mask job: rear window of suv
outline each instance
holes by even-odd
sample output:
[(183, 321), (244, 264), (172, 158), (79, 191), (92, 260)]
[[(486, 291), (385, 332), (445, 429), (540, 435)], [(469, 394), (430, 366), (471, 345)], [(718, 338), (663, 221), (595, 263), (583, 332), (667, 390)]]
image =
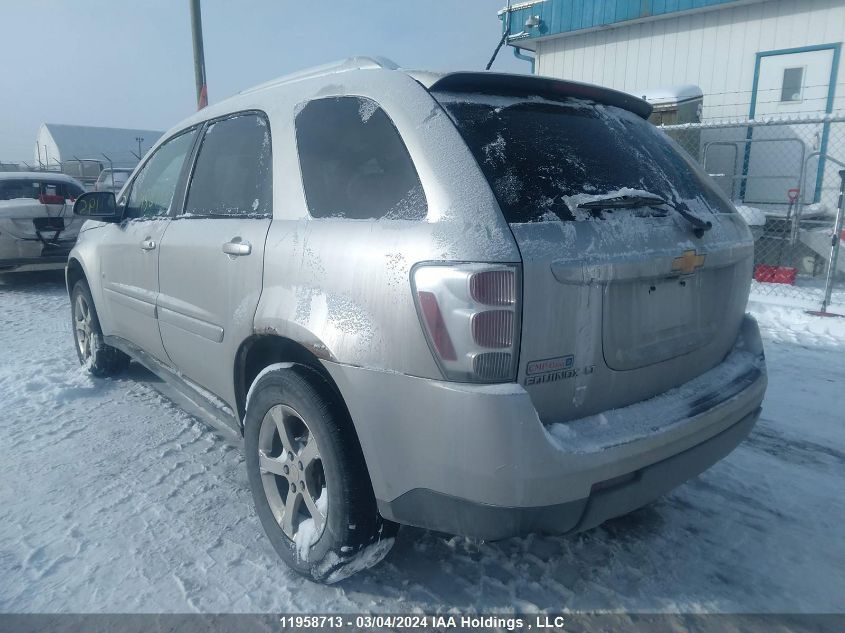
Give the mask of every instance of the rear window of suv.
[(555, 102), (537, 99), (522, 99), (481, 95), (455, 95), (435, 94), (452, 119), (491, 186), (508, 223), (585, 219), (593, 215), (577, 208), (580, 203), (619, 192), (638, 191), (656, 195), (671, 203), (701, 200), (714, 212), (732, 212), (729, 203), (688, 156), (669, 139), (640, 117), (621, 109), (578, 100)]

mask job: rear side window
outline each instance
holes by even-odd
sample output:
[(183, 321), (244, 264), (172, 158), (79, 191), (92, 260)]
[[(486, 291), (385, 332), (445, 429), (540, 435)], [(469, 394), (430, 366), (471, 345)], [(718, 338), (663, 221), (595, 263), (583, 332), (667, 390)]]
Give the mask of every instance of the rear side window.
[(336, 97), (309, 101), (296, 116), (296, 136), (303, 182), (309, 213), (315, 218), (338, 217), (353, 219), (423, 219), (427, 213), (427, 204), (420, 180), (403, 140), (387, 114), (375, 101), (362, 97)]
[(74, 199), (83, 193), (83, 190), (78, 186), (72, 183), (58, 182), (51, 182), (28, 180), (10, 180), (6, 181), (0, 181), (0, 200), (25, 199), (38, 199), (40, 195), (61, 196), (66, 199)]
[(41, 192), (40, 183), (35, 181), (27, 180), (7, 180), (5, 181), (0, 181), (0, 199), (5, 200), (22, 199), (26, 198), (37, 199)]
[(440, 94), (438, 98), (453, 120), (491, 186), (508, 223), (585, 219), (591, 216), (579, 209), (578, 205), (592, 198), (629, 190), (653, 194), (673, 203), (701, 199), (715, 212), (731, 213), (730, 206), (706, 175), (669, 139), (645, 120), (619, 108), (574, 100), (558, 103), (535, 100), (478, 97), (471, 100)]
[(256, 113), (247, 113), (211, 123), (206, 129), (199, 152), (190, 186), (185, 210), (186, 214), (209, 217), (232, 216), (264, 216), (272, 213), (272, 172), (270, 128), (264, 116)]

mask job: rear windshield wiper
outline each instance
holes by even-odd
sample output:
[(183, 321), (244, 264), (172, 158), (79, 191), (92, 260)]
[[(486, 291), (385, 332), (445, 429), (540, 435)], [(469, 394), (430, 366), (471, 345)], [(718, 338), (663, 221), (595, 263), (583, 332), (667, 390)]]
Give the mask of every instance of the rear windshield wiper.
[(578, 205), (578, 208), (587, 209), (601, 209), (630, 208), (646, 206), (651, 207), (666, 206), (678, 213), (693, 226), (693, 233), (700, 238), (704, 233), (712, 228), (712, 223), (699, 217), (691, 212), (684, 202), (670, 203), (657, 195), (621, 195), (615, 197), (587, 202)]
[(666, 205), (666, 201), (661, 197), (654, 195), (620, 195), (618, 196), (595, 200), (579, 204), (577, 208), (588, 209), (632, 208), (636, 207)]

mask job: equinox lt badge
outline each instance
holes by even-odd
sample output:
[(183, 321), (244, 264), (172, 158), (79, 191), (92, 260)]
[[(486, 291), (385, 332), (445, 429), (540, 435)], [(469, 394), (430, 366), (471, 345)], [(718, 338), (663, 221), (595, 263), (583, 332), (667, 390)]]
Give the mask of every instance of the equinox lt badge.
[(526, 371), (527, 376), (524, 383), (527, 386), (576, 377), (581, 373), (585, 375), (593, 373), (595, 369), (594, 365), (583, 368), (583, 372), (579, 369), (574, 368), (574, 355), (564, 356), (532, 361), (527, 364)]

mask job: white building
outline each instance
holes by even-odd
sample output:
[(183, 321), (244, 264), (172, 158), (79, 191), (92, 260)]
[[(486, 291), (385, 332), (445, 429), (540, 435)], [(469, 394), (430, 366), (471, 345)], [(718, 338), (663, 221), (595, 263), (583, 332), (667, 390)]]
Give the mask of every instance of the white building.
[[(635, 94), (643, 90), (687, 84), (699, 85), (705, 94), (704, 119), (735, 118), (773, 114), (815, 114), (845, 109), (845, 70), (839, 62), (845, 31), (845, 0), (543, 0), (514, 4), (510, 21), (510, 45), (535, 52), (537, 74), (600, 84)], [(525, 23), (532, 15), (539, 18), (538, 26), (525, 28)], [(643, 7), (651, 7), (648, 16)]]
[[(514, 3), (500, 14), (517, 57), (529, 57), (537, 74), (603, 85), (638, 95), (666, 94), (665, 88), (699, 86), (703, 95), (701, 117), (704, 122), (845, 115), (845, 66), (839, 62), (845, 35), (845, 0), (533, 0)], [(715, 138), (739, 144), (712, 147), (706, 167), (710, 173), (732, 171), (723, 163), (733, 161), (733, 170), (741, 170), (741, 196), (734, 186), (733, 195), (755, 204), (784, 204), (787, 190), (799, 184), (792, 179), (774, 180), (766, 174), (799, 172), (804, 157), (816, 152), (845, 161), (845, 123), (820, 122), (813, 125), (779, 126), (778, 131), (742, 128), (735, 134)], [(805, 202), (825, 201), (835, 205), (839, 167), (823, 157), (810, 164), (801, 190)], [(700, 160), (714, 137), (704, 134), (693, 144)], [(746, 139), (790, 137), (781, 143), (740, 144)]]
[(52, 168), (73, 160), (96, 160), (108, 167), (110, 159), (114, 167), (134, 167), (140, 158), (161, 136), (163, 132), (157, 131), (44, 123), (40, 127), (36, 141), (34, 153), (35, 165)]

